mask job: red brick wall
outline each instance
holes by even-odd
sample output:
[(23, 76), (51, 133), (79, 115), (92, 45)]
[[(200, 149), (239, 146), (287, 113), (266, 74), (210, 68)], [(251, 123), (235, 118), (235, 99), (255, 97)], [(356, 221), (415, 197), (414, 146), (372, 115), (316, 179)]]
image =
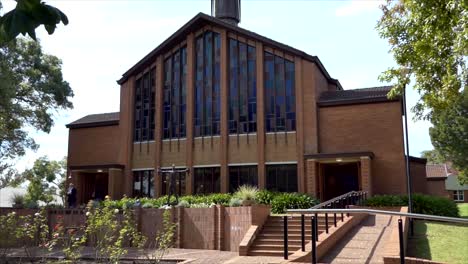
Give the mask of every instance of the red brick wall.
[[(217, 206), (209, 208), (178, 208), (170, 210), (171, 220), (177, 224), (174, 247), (200, 249), (214, 249), (232, 251), (239, 251), (239, 244), (252, 224), (262, 226), (270, 212), (270, 207), (262, 205), (254, 205), (247, 207), (229, 207)], [(159, 231), (162, 230), (164, 209), (143, 208), (135, 211), (138, 228), (149, 240), (153, 240)], [(53, 209), (48, 210), (48, 220), (49, 226), (52, 230), (61, 217), (64, 227), (77, 227), (84, 226), (86, 218), (83, 210)], [(22, 209), (0, 208), (0, 215), (4, 215), (10, 212), (14, 211), (19, 215), (27, 215), (34, 214), (38, 210), (26, 209)]]
[(452, 199), (452, 197), (451, 192), (447, 191), (445, 188), (445, 179), (438, 179), (436, 180), (427, 180), (427, 194), (437, 196), (446, 197)]
[(427, 189), (426, 170), (426, 165), (422, 163), (414, 162), (410, 162), (410, 172), (412, 183), (412, 192), (415, 193), (423, 193), (423, 194), (427, 193)]
[(87, 165), (113, 164), (118, 163), (119, 145), (120, 139), (119, 126), (113, 125), (115, 126), (108, 126), (89, 128), (69, 129), (69, 139), (68, 166)]
[(372, 189), (374, 194), (397, 194), (406, 192), (405, 164), (403, 146), (401, 106), (400, 102), (389, 102), (385, 103), (366, 104), (330, 107), (321, 107), (319, 110), (319, 129), (320, 149), (322, 153), (330, 153), (371, 151), (376, 155), (372, 161)]
[(228, 207), (224, 208), (224, 226), (224, 245), (223, 250), (230, 251), (239, 251), (239, 245), (241, 241), (244, 237), (247, 231), (251, 225), (257, 225), (261, 226), (266, 220), (270, 212), (270, 208), (267, 206), (258, 205), (254, 205), (250, 207)]

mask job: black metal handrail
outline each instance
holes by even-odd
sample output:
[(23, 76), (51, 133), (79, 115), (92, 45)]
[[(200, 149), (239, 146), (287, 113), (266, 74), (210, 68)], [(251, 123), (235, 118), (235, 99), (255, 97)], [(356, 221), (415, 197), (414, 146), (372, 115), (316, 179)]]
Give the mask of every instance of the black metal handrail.
[[(301, 214), (309, 214), (316, 215), (319, 213), (325, 213), (326, 216), (329, 213), (333, 213), (336, 215), (337, 213), (356, 214), (356, 213), (361, 214), (384, 215), (399, 216), (398, 223), (399, 238), (400, 254), (400, 263), (405, 264), (404, 240), (403, 235), (403, 226), (401, 217), (407, 217), (410, 219), (418, 219), (436, 221), (448, 222), (453, 223), (464, 224), (468, 225), (468, 219), (449, 217), (430, 215), (410, 213), (405, 213), (392, 211), (358, 208), (360, 209), (324, 209), (312, 208), (310, 209), (288, 209), (286, 213)], [(317, 263), (316, 246), (315, 239), (313, 239), (312, 248), (312, 263)], [(312, 224), (312, 233), (315, 234), (318, 230), (314, 224)], [(311, 221), (316, 221), (313, 216), (313, 220)]]
[[(325, 208), (347, 208), (351, 205), (362, 205), (363, 201), (367, 198), (367, 192), (363, 191), (352, 191), (319, 204), (307, 210)], [(318, 213), (312, 213), (311, 221), (312, 229), (312, 239), (313, 245), (319, 241), (318, 223), (319, 223)], [(283, 221), (284, 247), (284, 259), (288, 259), (289, 252), (288, 251), (288, 221), (286, 216), (284, 216)], [(305, 252), (305, 215), (301, 211), (301, 250)], [(325, 231), (328, 235), (329, 231), (329, 224), (328, 213), (325, 213)], [(336, 213), (333, 213), (333, 221), (334, 227), (337, 227), (337, 217)], [(341, 212), (341, 221), (344, 222), (344, 216)], [(314, 251), (315, 250), (315, 246), (313, 246)], [(316, 255), (314, 252), (313, 254), (315, 257)]]
[(368, 192), (362, 191), (351, 191), (347, 193), (346, 193), (331, 199), (311, 207), (311, 209), (320, 209), (320, 208), (332, 206), (333, 204), (340, 201), (344, 199), (349, 199), (347, 198), (351, 197), (363, 195), (365, 196), (362, 198), (366, 199), (367, 193)]

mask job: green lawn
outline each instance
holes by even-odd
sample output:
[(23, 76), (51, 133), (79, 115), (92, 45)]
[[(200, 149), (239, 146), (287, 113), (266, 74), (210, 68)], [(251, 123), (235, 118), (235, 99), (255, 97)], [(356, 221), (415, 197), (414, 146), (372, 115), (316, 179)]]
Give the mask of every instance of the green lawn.
[(468, 218), (468, 203), (460, 203), (462, 204), (458, 204), (459, 212), (461, 217), (466, 218)]
[[(468, 263), (468, 226), (442, 223), (419, 221), (415, 221), (415, 233), (414, 237), (410, 237), (407, 250), (408, 256), (416, 257), (449, 263), (453, 263), (464, 264)], [(459, 204), (460, 216), (468, 219), (468, 204)]]

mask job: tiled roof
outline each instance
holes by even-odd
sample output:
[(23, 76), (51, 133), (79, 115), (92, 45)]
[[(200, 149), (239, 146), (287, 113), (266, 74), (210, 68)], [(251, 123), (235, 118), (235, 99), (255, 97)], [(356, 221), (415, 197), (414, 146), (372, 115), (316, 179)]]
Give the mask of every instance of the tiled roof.
[(382, 86), (380, 87), (375, 87), (346, 90), (326, 91), (321, 94), (318, 102), (321, 106), (346, 104), (361, 103), (381, 102), (388, 101), (394, 101), (399, 100), (398, 98), (390, 99), (387, 96), (388, 92), (391, 90), (392, 86)]
[(88, 115), (73, 122), (66, 125), (67, 128), (75, 128), (96, 127), (100, 126), (117, 125), (119, 122), (119, 112), (111, 112), (113, 113), (108, 113), (96, 114)]
[(445, 164), (428, 164), (430, 165), (426, 165), (426, 177), (429, 178), (436, 178), (447, 177), (447, 172)]

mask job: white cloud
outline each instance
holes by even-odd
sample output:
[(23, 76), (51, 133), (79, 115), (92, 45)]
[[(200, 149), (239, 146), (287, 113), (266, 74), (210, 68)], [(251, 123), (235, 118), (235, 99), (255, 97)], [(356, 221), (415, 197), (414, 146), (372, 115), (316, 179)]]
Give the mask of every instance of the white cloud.
[(377, 10), (378, 7), (384, 3), (384, 1), (380, 0), (359, 0), (355, 1), (346, 1), (344, 5), (339, 7), (335, 12), (335, 15), (339, 17), (352, 16), (358, 15), (364, 13), (373, 11)]

